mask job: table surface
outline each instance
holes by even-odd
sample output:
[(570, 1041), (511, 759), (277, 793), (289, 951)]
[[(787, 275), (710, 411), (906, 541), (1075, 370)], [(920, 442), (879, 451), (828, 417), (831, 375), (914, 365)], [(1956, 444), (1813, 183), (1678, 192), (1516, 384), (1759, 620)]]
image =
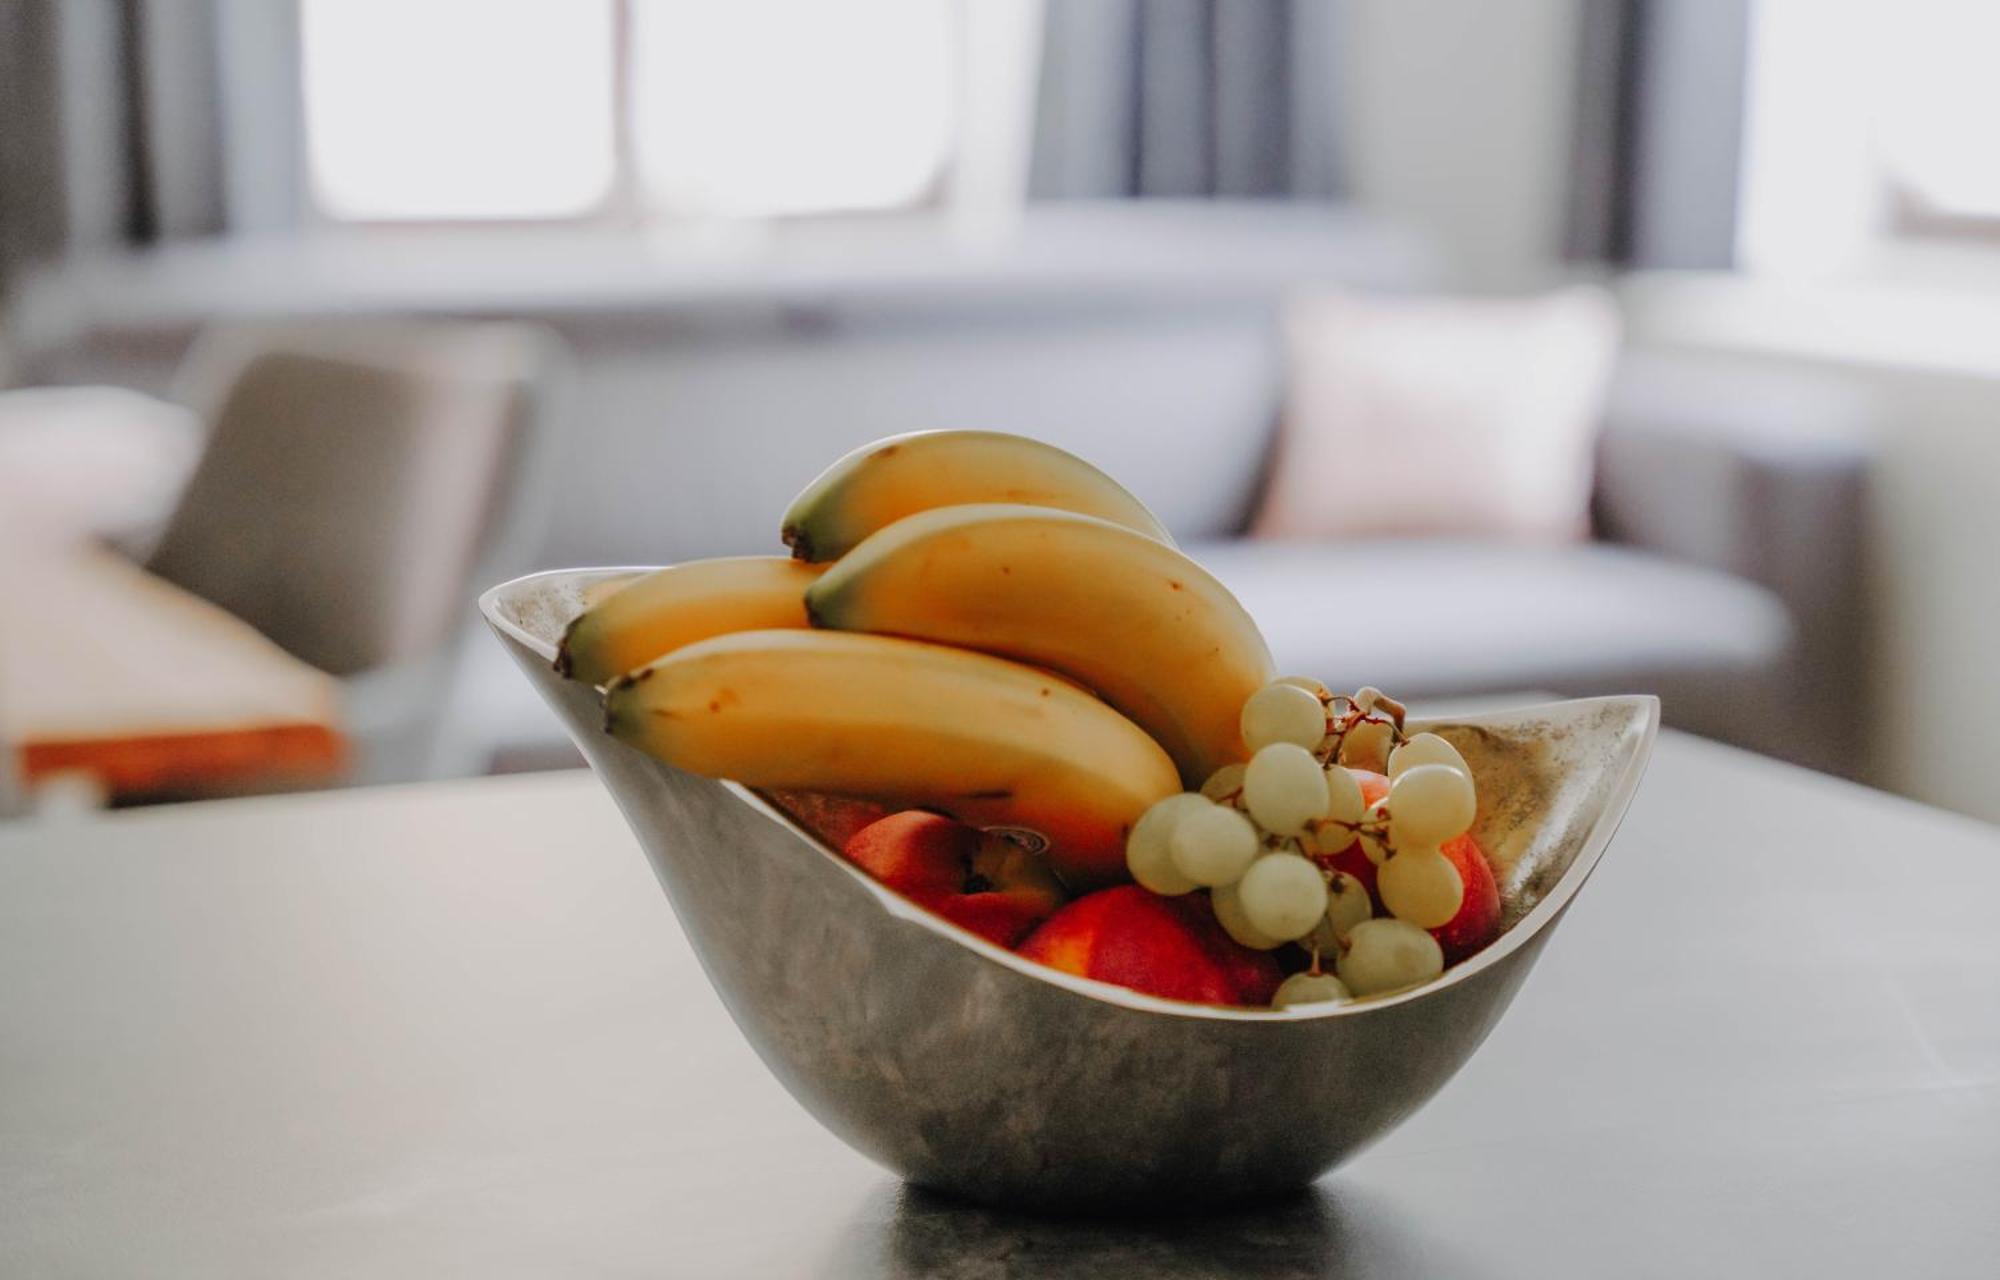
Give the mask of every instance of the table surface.
[(0, 518), (0, 741), (21, 752), (21, 771), (30, 780), (70, 771), (92, 775), (112, 794), (223, 791), (329, 778), (345, 767), (346, 745), (340, 727), (338, 683), (288, 653), (243, 622), (109, 552)]
[(1435, 1101), (1385, 1141), (1305, 1194), (1217, 1217), (1102, 1224), (991, 1213), (908, 1189), (821, 1130), (763, 1070), (708, 987), (631, 837), (591, 777), (575, 774), (207, 804), (0, 833), (0, 1275), (947, 1275), (1869, 1276), (1993, 1275), (2000, 1264), (2000, 832), (1697, 740), (1666, 734), (1625, 828), (1490, 1041)]

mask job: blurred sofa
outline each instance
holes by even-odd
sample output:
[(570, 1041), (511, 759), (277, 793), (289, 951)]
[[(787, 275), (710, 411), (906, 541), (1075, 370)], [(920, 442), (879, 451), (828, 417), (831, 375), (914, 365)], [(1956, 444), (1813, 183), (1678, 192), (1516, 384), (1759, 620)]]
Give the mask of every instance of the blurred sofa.
[[(1128, 482), (1163, 518), (1187, 551), (1233, 589), (1265, 629), (1279, 667), (1349, 687), (1374, 683), (1422, 703), (1492, 694), (1656, 692), (1669, 725), (1833, 772), (1858, 776), (1868, 757), (1855, 692), (1863, 677), (1860, 575), (1868, 461), (1864, 404), (1803, 375), (1759, 375), (1696, 357), (1627, 353), (1614, 379), (1598, 451), (1593, 538), (1564, 546), (1410, 539), (1288, 544), (1243, 536), (1262, 482), (1282, 378), (1275, 362), (1230, 349), (1234, 332), (1102, 332), (1033, 371), (1046, 331), (1021, 350), (989, 332), (972, 354), (934, 335), (955, 394), (989, 397), (989, 411), (910, 420), (899, 412), (938, 371), (849, 334), (860, 366), (879, 364), (879, 385), (901, 388), (859, 409), (816, 382), (847, 365), (823, 350), (771, 354), (765, 373), (781, 398), (835, 422), (784, 424), (791, 441), (764, 438), (770, 422), (704, 433), (698, 469), (664, 458), (626, 473), (658, 488), (654, 503), (589, 507), (591, 521), (622, 510), (636, 542), (549, 556), (548, 563), (660, 563), (695, 555), (775, 550), (775, 518), (789, 492), (846, 447), (879, 433), (959, 422), (1007, 425), (1077, 449)], [(548, 768), (574, 757), (492, 645), (468, 665), (460, 715), (500, 769)], [(715, 423), (739, 418), (728, 384), (758, 362), (747, 361), (717, 386), (695, 377), (672, 412)], [(1039, 411), (1008, 411), (1024, 395)]]
[[(1344, 684), (1375, 683), (1420, 700), (1489, 693), (1657, 691), (1669, 724), (1821, 767), (1854, 774), (1866, 757), (1861, 719), (1846, 712), (1862, 674), (1859, 590), (1868, 455), (1864, 406), (1839, 387), (1701, 358), (1627, 353), (1603, 417), (1592, 541), (1562, 547), (1368, 540), (1292, 545), (1245, 541), (1280, 413), (1285, 374), (1277, 315), (1286, 295), (1319, 288), (1423, 290), (1439, 277), (1420, 240), (1337, 207), (1294, 203), (1133, 201), (1034, 206), (1007, 243), (972, 247), (859, 226), (785, 241), (753, 266), (589, 236), (465, 237), (447, 254), (384, 237), (324, 244), (190, 246), (71, 269), (21, 293), (11, 311), (27, 378), (160, 386), (203, 324), (271, 315), (530, 317), (555, 330), (575, 356), (565, 418), (550, 431), (547, 536), (524, 560), (546, 566), (663, 563), (705, 555), (778, 551), (776, 518), (789, 498), (833, 457), (884, 433), (973, 425), (1029, 433), (1080, 452), (1125, 481), (1258, 616), (1282, 666)], [(534, 768), (575, 760), (555, 724), (464, 601), (465, 642), (444, 719), (457, 768)]]
[(1314, 544), (1205, 539), (1187, 548), (1234, 590), (1264, 627), (1280, 668), (1318, 674), (1341, 685), (1375, 684), (1420, 700), (1543, 690), (1571, 696), (1640, 691), (1658, 694), (1671, 726), (1852, 777), (1865, 772), (1862, 564), (1869, 454), (1866, 406), (1842, 387), (1801, 375), (1774, 375), (1703, 357), (1627, 352), (1615, 377), (1598, 448), (1593, 539), (1568, 546), (1407, 539)]

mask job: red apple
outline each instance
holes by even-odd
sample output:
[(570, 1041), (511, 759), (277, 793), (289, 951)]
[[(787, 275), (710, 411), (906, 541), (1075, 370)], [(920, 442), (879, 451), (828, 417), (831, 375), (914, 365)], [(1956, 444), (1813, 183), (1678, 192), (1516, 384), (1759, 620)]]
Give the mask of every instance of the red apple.
[(1216, 921), (1205, 893), (1164, 898), (1134, 884), (1094, 892), (1067, 905), (1045, 922), (1019, 947), (1022, 955), (1065, 972), (1116, 984), (1165, 998), (1216, 1004), (1267, 1004), (1284, 976), (1274, 956), (1245, 948), (1230, 938)]
[(963, 891), (979, 836), (977, 830), (939, 814), (911, 809), (883, 817), (857, 831), (843, 846), (844, 855), (882, 884), (913, 898)]
[(1495, 877), (1487, 858), (1471, 834), (1467, 833), (1444, 843), (1442, 851), (1458, 870), (1464, 886), (1464, 897), (1458, 913), (1446, 924), (1430, 931), (1440, 944), (1447, 965), (1455, 964), (1480, 950), (1498, 936), (1501, 916), (1501, 901)]
[(843, 855), (879, 882), (966, 929), (1001, 946), (1013, 946), (1060, 906), (1064, 899), (1059, 884), (1037, 856), (1001, 837), (987, 834), (942, 815), (912, 809), (884, 817), (859, 830), (844, 844)]

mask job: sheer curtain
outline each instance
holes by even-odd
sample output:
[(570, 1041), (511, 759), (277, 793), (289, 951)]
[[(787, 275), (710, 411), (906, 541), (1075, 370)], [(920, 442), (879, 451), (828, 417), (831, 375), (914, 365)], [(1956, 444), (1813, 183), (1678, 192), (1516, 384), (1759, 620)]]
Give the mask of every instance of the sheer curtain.
[(1342, 189), (1338, 137), (1338, 0), (1048, 0), (1030, 191), (1032, 197), (1332, 197)]
[(0, 0), (0, 271), (67, 254), (290, 223), (296, 216), (296, 62), (293, 5), (264, 0)]
[(1656, 0), (1594, 0), (1580, 8), (1571, 175), (1567, 215), (1567, 250), (1572, 260), (1636, 267), (1716, 269), (1734, 265), (1743, 143), (1752, 0), (1708, 0), (1695, 4), (1664, 4)]

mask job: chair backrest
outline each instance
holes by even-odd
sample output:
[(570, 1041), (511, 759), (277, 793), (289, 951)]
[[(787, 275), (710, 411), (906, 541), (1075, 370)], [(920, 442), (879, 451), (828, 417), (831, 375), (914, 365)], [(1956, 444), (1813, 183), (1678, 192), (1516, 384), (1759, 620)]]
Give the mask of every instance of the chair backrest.
[(345, 321), (335, 324), (269, 326), (211, 334), (198, 344), (184, 377), (184, 391), (213, 424), (206, 450), (148, 565), (153, 572), (223, 607), (312, 665), (340, 676), (423, 658), (450, 640), (466, 613), (475, 583), (505, 568), (533, 532), (545, 419), (565, 361), (553, 337), (525, 325)]

